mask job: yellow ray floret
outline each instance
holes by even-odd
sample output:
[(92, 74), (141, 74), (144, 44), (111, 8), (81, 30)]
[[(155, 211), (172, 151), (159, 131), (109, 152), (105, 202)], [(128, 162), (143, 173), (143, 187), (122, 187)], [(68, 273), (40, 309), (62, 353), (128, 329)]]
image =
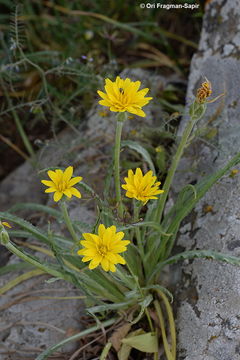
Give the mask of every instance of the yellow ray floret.
[(152, 97), (145, 97), (149, 90), (150, 89), (146, 88), (139, 90), (141, 83), (140, 81), (132, 82), (129, 78), (121, 79), (118, 75), (114, 83), (108, 77), (105, 81), (105, 89), (106, 93), (98, 91), (99, 96), (103, 99), (99, 101), (99, 104), (109, 107), (110, 111), (117, 112), (127, 112), (143, 117), (147, 115), (142, 111), (142, 107), (149, 103)]
[(159, 189), (161, 182), (156, 182), (157, 178), (154, 176), (152, 171), (148, 171), (144, 176), (141, 169), (137, 167), (135, 174), (132, 169), (128, 171), (128, 177), (124, 178), (126, 184), (122, 185), (122, 187), (126, 192), (126, 196), (130, 198), (134, 198), (146, 204), (148, 200), (153, 199), (157, 199), (156, 195), (163, 193), (165, 191)]
[(51, 180), (52, 181), (46, 180), (42, 180), (41, 182), (45, 185), (49, 187), (49, 188), (45, 190), (46, 193), (50, 193), (54, 192), (54, 201), (57, 202), (61, 199), (63, 195), (65, 195), (69, 198), (73, 197), (71, 196), (76, 196), (77, 198), (81, 198), (81, 193), (75, 188), (73, 186), (80, 182), (83, 178), (79, 176), (77, 177), (72, 177), (73, 171), (73, 166), (68, 166), (70, 167), (66, 168), (64, 172), (62, 170), (58, 169), (54, 171), (49, 170), (48, 175)]
[(12, 228), (12, 227), (8, 222), (2, 221), (4, 222), (0, 222), (4, 227)]
[(79, 249), (78, 254), (83, 256), (82, 262), (86, 262), (90, 261), (89, 265), (89, 269), (93, 269), (100, 265), (104, 271), (109, 271), (116, 272), (116, 264), (126, 264), (125, 260), (119, 253), (125, 252), (127, 250), (126, 246), (131, 242), (127, 240), (122, 240), (124, 236), (124, 232), (116, 232), (116, 227), (112, 226), (107, 228), (101, 223), (98, 228), (98, 234), (87, 233), (83, 233), (84, 240), (80, 241), (80, 244), (84, 247), (80, 251)]

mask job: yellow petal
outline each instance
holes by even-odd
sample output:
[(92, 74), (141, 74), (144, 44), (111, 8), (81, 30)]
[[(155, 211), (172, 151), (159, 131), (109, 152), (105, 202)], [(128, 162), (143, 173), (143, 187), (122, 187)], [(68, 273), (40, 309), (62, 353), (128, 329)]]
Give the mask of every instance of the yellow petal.
[(63, 192), (56, 191), (54, 194), (54, 198), (53, 198), (55, 202), (58, 202), (62, 197), (63, 196)]
[(146, 115), (143, 110), (142, 110), (139, 108), (132, 107), (128, 107), (127, 110), (129, 112), (133, 114), (137, 115), (141, 117), (146, 117)]
[(73, 172), (73, 168), (74, 167), (70, 166), (66, 168), (63, 174), (63, 176), (62, 180), (67, 182), (71, 179)]
[(115, 255), (117, 259), (117, 261), (118, 263), (123, 265), (127, 263), (126, 262), (124, 258), (120, 255), (119, 254), (115, 254)]
[(99, 236), (94, 234), (88, 233), (83, 233), (82, 235), (86, 240), (94, 243), (99, 244), (100, 240)]
[(100, 99), (99, 104), (104, 106), (108, 106), (108, 107), (112, 105), (108, 100), (101, 100)]
[(54, 182), (52, 181), (45, 180), (41, 180), (41, 184), (42, 183), (45, 185), (50, 187), (55, 186)]
[(80, 177), (75, 177), (71, 179), (68, 183), (69, 188), (70, 187), (73, 186), (81, 181), (83, 178), (79, 176)]
[(47, 173), (51, 180), (52, 180), (55, 184), (57, 180), (58, 182), (59, 177), (58, 173), (54, 171), (50, 170), (47, 172)]
[(109, 262), (107, 258), (103, 258), (101, 262), (101, 265), (104, 271), (109, 271)]
[(2, 225), (8, 227), (8, 228), (12, 228), (12, 227), (9, 223), (4, 221), (3, 223), (2, 221)]
[(97, 92), (99, 96), (103, 98), (104, 100), (108, 100), (108, 98), (107, 94), (106, 94), (103, 92), (98, 90)]
[(85, 247), (88, 248), (96, 248), (96, 245), (94, 241), (90, 241), (82, 240), (81, 242), (80, 240), (80, 244)]
[(69, 198), (73, 197), (72, 196), (72, 190), (71, 192), (72, 188), (71, 187), (71, 190), (69, 189), (64, 190), (63, 193)]
[(98, 260), (94, 259), (89, 263), (89, 269), (91, 269), (91, 270), (95, 268), (99, 265), (100, 261), (97, 259)]
[(56, 188), (49, 188), (45, 190), (45, 193), (51, 193), (57, 191)]
[(72, 195), (76, 196), (77, 198), (81, 198), (81, 193), (75, 188), (71, 187), (70, 190)]
[(108, 253), (104, 256), (112, 263), (117, 263), (118, 262), (117, 259), (116, 254), (115, 254), (111, 252)]
[(110, 263), (109, 265), (109, 269), (111, 272), (115, 272), (116, 270), (116, 266), (114, 264)]
[(100, 224), (98, 228), (98, 234), (102, 239), (104, 234), (104, 233), (106, 229), (104, 225), (102, 224)]

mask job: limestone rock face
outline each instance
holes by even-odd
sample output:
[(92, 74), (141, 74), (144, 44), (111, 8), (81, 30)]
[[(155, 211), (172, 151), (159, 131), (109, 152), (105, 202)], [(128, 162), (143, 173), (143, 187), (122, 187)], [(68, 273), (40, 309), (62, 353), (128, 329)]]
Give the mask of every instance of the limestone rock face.
[[(192, 62), (187, 97), (187, 101), (191, 102), (198, 87), (206, 76), (212, 82), (213, 92), (213, 97), (225, 92), (225, 96), (214, 103), (209, 105), (204, 119), (198, 124), (200, 139), (196, 139), (187, 151), (178, 171), (175, 189), (176, 191), (184, 184), (197, 181), (225, 164), (240, 148), (240, 10), (240, 0), (213, 0), (206, 7), (199, 49)], [(240, 268), (210, 260), (195, 260), (190, 263), (186, 263), (183, 269), (183, 285), (178, 298), (180, 299), (177, 318), (178, 334), (178, 360), (240, 360)], [(178, 245), (186, 249), (213, 249), (240, 257), (240, 174), (230, 178), (228, 173), (205, 196), (183, 226), (178, 239)], [(212, 207), (210, 212), (206, 212), (206, 204)], [(185, 125), (184, 120), (179, 133)]]

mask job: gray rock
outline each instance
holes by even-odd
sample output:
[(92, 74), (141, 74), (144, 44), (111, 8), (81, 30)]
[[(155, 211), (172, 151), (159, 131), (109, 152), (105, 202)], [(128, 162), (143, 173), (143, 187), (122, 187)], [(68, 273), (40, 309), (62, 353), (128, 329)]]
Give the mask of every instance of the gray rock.
[[(197, 88), (206, 76), (212, 83), (214, 97), (221, 93), (226, 92), (223, 99), (209, 105), (205, 118), (197, 125), (199, 129), (205, 127), (218, 129), (216, 135), (212, 140), (201, 139), (195, 140), (186, 153), (177, 173), (174, 190), (177, 191), (184, 184), (197, 180), (223, 166), (240, 148), (240, 101), (239, 93), (240, 75), (239, 45), (240, 39), (240, 0), (229, 0), (225, 1), (213, 0), (206, 6), (206, 10), (199, 49), (192, 61), (187, 97), (188, 102), (192, 101)], [(178, 333), (178, 360), (240, 360), (240, 268), (210, 260), (195, 260), (190, 263), (186, 261), (183, 271), (183, 282), (180, 297), (177, 321)], [(178, 239), (178, 245), (187, 249), (212, 249), (233, 255), (240, 256), (239, 192), (240, 178), (239, 173), (232, 179), (228, 174), (211, 189), (197, 206), (190, 221), (186, 220)], [(208, 213), (203, 212), (205, 204), (213, 206), (213, 211)], [(180, 135), (186, 122), (185, 119), (180, 130)]]

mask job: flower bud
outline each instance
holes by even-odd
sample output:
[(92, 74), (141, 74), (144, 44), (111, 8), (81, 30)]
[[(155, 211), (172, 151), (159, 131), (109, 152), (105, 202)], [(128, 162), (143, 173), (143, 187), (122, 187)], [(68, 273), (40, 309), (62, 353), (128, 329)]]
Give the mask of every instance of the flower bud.
[(7, 245), (10, 240), (8, 233), (5, 229), (4, 226), (0, 225), (0, 244), (4, 246)]

